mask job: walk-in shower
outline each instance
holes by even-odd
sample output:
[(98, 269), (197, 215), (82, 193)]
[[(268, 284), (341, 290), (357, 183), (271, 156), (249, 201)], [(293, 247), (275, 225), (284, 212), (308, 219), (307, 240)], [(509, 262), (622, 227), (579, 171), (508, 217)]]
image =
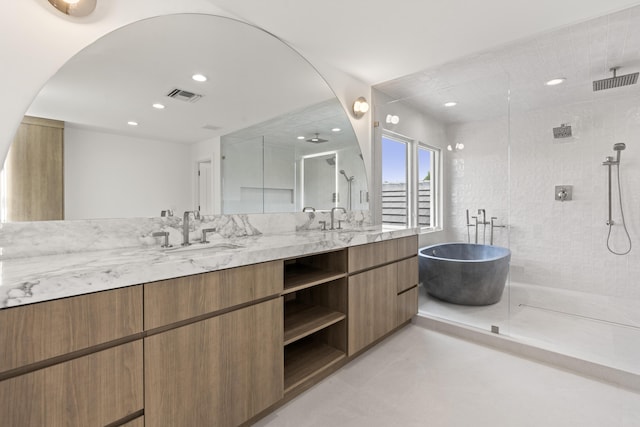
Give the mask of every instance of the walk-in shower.
[[(602, 164), (603, 165), (608, 167), (608, 219), (605, 224), (609, 227), (606, 243), (607, 249), (612, 253), (616, 255), (626, 255), (632, 250), (632, 242), (627, 228), (623, 209), (620, 176), (620, 167), (621, 153), (627, 146), (623, 143), (615, 143), (613, 149), (616, 153), (616, 158), (611, 156), (607, 156)], [(622, 222), (622, 226), (628, 242), (628, 249), (621, 252), (615, 251), (610, 244), (612, 229), (615, 224), (612, 218), (612, 167), (616, 166), (617, 182), (617, 191), (619, 203), (620, 214)]]

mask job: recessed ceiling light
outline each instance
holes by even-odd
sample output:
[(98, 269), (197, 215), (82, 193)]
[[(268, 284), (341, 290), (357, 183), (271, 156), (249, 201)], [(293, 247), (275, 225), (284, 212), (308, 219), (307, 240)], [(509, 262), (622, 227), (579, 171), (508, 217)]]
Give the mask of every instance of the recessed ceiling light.
[(447, 102), (443, 105), (446, 107), (452, 107), (457, 105), (457, 102), (451, 101), (449, 102)]
[(131, 126), (138, 126), (138, 122), (132, 121), (128, 121), (127, 124)]
[(546, 82), (546, 85), (551, 86), (558, 85), (562, 83), (567, 79), (565, 78), (556, 78)]
[(297, 139), (300, 140), (304, 140), (305, 138), (305, 136), (298, 136)]
[(160, 109), (164, 109), (165, 107), (165, 105), (159, 103), (156, 103), (152, 104), (153, 108)]
[(193, 80), (199, 82), (203, 82), (207, 81), (207, 77), (202, 74), (194, 74), (192, 77)]
[(334, 132), (340, 132), (341, 130), (341, 128), (336, 128), (338, 127), (334, 128), (331, 130)]

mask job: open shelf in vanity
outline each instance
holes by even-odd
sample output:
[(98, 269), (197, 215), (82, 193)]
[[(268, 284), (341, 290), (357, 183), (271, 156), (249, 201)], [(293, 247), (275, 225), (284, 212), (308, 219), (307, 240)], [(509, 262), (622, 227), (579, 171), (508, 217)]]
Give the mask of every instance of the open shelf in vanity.
[(284, 299), (284, 390), (286, 394), (346, 358), (347, 332), (346, 314), (347, 310), (347, 261), (345, 249), (287, 260), (284, 264), (284, 289), (282, 298)]

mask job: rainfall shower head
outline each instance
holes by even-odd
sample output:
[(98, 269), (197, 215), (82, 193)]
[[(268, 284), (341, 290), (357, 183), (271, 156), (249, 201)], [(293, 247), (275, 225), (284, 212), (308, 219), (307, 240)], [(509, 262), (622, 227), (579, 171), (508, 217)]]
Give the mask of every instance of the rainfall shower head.
[(605, 90), (620, 87), (636, 84), (638, 79), (639, 72), (618, 76), (616, 74), (617, 70), (621, 67), (613, 67), (609, 70), (613, 72), (613, 77), (599, 80), (593, 81), (593, 91)]
[(319, 137), (319, 133), (315, 133), (315, 136), (306, 140), (307, 142), (316, 143), (323, 143), (328, 141), (327, 139), (323, 139)]

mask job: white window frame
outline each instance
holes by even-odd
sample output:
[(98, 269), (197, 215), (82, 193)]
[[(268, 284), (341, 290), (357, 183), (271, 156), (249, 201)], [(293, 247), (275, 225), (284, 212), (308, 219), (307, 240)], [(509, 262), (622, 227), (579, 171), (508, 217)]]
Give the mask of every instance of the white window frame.
[[(382, 138), (387, 138), (406, 144), (406, 158), (407, 163), (406, 167), (407, 197), (407, 228), (419, 228), (421, 233), (431, 232), (441, 230), (442, 206), (442, 169), (441, 165), (442, 159), (441, 150), (439, 147), (433, 146), (386, 129), (383, 129)], [(418, 175), (418, 154), (420, 148), (431, 151), (433, 155), (431, 167), (431, 176), (430, 193), (431, 197), (430, 213), (431, 225), (422, 227), (419, 223), (419, 196), (418, 183), (420, 178)], [(380, 181), (381, 185), (380, 192), (382, 192), (382, 171), (381, 169)], [(382, 198), (380, 198), (381, 202), (380, 211), (382, 211)]]

